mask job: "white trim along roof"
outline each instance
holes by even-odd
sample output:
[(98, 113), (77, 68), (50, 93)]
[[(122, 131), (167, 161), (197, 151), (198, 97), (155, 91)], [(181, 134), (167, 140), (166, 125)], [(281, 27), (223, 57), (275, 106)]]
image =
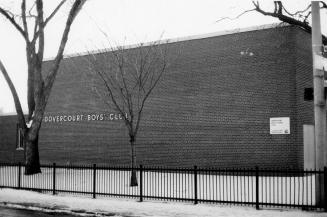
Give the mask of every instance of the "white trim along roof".
[[(289, 24), (283, 23), (275, 23), (271, 24), (267, 24), (258, 26), (254, 26), (245, 28), (239, 28), (230, 30), (222, 31), (215, 32), (211, 33), (182, 37), (167, 39), (156, 41), (152, 41), (144, 43), (143, 46), (151, 45), (155, 42), (171, 43), (185, 41), (214, 37), (232, 34), (246, 32), (261, 30), (265, 29), (276, 28), (280, 27), (289, 26)], [(92, 51), (82, 52), (64, 55), (64, 58), (76, 57), (81, 56), (92, 54), (96, 54), (101, 53), (108, 52), (108, 50), (115, 50), (115, 48), (103, 48), (105, 49), (100, 49)], [(139, 44), (133, 44), (129, 45), (123, 46), (124, 49), (128, 49), (135, 48), (139, 46)], [(54, 60), (54, 56), (49, 58), (44, 58), (44, 61), (49, 61)]]

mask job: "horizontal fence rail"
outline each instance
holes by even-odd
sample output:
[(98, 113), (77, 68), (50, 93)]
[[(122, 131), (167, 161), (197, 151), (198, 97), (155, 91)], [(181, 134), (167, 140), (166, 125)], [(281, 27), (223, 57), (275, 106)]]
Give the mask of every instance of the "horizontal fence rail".
[(138, 186), (130, 187), (131, 167), (113, 167), (92, 165), (66, 166), (52, 164), (40, 166), (42, 173), (30, 176), (24, 175), (25, 169), (23, 164), (16, 164), (0, 163), (0, 187), (4, 187), (53, 193), (76, 193), (90, 195), (94, 198), (98, 196), (112, 196), (137, 198), (141, 201), (148, 199), (187, 201), (195, 203), (219, 203), (249, 205), (254, 206), (258, 209), (263, 206), (294, 207), (313, 209), (327, 209), (327, 167), (324, 171), (310, 170), (303, 170), (299, 171), (291, 170), (261, 169), (257, 167), (252, 169), (205, 169), (196, 167), (190, 168), (139, 167), (133, 169), (137, 172)]

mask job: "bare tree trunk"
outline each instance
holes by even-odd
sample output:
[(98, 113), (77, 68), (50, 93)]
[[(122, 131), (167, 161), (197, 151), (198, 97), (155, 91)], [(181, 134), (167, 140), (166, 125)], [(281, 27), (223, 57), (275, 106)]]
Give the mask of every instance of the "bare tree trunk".
[(132, 153), (131, 154), (132, 159), (131, 160), (131, 164), (132, 168), (131, 175), (130, 185), (131, 187), (136, 186), (138, 186), (136, 171), (135, 169), (136, 165), (136, 158), (135, 141), (135, 136), (130, 136), (130, 140), (131, 150)]
[(29, 136), (29, 133), (27, 133), (24, 137), (25, 157), (25, 175), (30, 175), (34, 174), (41, 173), (40, 166), (39, 158), (38, 145), (38, 134), (35, 136)]

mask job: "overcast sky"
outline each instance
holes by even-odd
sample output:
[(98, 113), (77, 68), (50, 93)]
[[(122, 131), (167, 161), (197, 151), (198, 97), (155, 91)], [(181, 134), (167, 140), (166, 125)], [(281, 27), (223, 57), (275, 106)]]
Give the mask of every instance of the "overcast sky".
[[(172, 38), (203, 34), (279, 22), (276, 19), (264, 16), (255, 12), (248, 13), (235, 20), (216, 21), (223, 17), (234, 17), (246, 10), (254, 8), (250, 0), (228, 0), (223, 1), (213, 0), (88, 0), (84, 7), (73, 24), (64, 54), (78, 53), (87, 50), (95, 50), (109, 45), (109, 40), (111, 44), (131, 44), (165, 38)], [(0, 16), (0, 58), (6, 67), (16, 87), (22, 103), (23, 109), (27, 111), (26, 96), (26, 82), (27, 72), (26, 68), (25, 45), (21, 35), (4, 18)], [(55, 56), (69, 7), (65, 6), (46, 28), (45, 57), (50, 58)], [(0, 111), (10, 113), (15, 111), (11, 93), (0, 73)], [(292, 11), (305, 8), (310, 2), (303, 0), (289, 0), (283, 4)], [(0, 5), (5, 5), (13, 10), (21, 8), (18, 0), (1, 0)], [(44, 4), (46, 17), (59, 1), (56, 0), (45, 0)], [(327, 31), (326, 9), (322, 14), (323, 33)], [(270, 9), (273, 5), (272, 1), (260, 1), (262, 8)]]

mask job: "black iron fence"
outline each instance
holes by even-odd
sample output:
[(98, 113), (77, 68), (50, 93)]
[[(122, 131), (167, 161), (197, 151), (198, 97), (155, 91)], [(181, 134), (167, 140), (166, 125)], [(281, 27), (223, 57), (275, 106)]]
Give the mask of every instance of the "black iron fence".
[(180, 201), (189, 201), (196, 204), (201, 202), (250, 205), (255, 206), (258, 210), (260, 206), (297, 207), (311, 209), (327, 209), (327, 167), (324, 171), (304, 170), (306, 171), (262, 169), (257, 168), (249, 169), (216, 169), (188, 168), (141, 167), (136, 168), (138, 179), (138, 187), (129, 187), (131, 167), (118, 167), (96, 166), (59, 166), (55, 164), (41, 166), (42, 173), (30, 176), (24, 175), (24, 166), (20, 164), (1, 164), (0, 166), (0, 187), (4, 187), (55, 193), (78, 193), (92, 195), (93, 199), (99, 196), (113, 196), (137, 198), (141, 201), (148, 199), (173, 200)]

